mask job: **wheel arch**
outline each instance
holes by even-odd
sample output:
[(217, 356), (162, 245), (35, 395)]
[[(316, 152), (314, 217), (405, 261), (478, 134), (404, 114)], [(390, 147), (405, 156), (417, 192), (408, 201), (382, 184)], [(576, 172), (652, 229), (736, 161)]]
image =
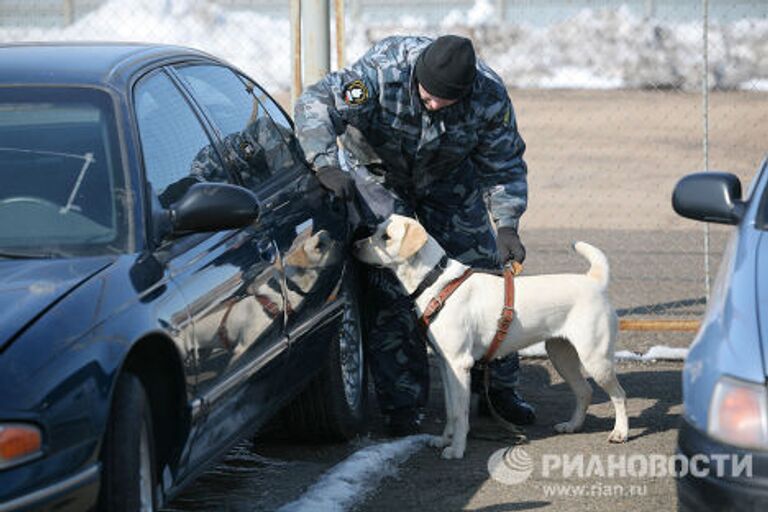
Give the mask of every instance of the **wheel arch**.
[(158, 477), (162, 483), (164, 466), (176, 469), (190, 426), (190, 411), (187, 405), (186, 379), (181, 357), (173, 341), (158, 333), (148, 335), (136, 342), (126, 358), (121, 371), (131, 373), (140, 379), (149, 400), (152, 413)]

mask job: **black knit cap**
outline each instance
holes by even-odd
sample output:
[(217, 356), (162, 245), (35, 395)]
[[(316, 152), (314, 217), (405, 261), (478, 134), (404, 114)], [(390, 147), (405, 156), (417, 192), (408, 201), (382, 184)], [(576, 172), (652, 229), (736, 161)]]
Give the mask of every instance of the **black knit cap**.
[(417, 59), (415, 69), (416, 78), (428, 93), (441, 99), (459, 99), (470, 91), (476, 75), (476, 57), (472, 42), (466, 38), (454, 35), (440, 36), (424, 49)]

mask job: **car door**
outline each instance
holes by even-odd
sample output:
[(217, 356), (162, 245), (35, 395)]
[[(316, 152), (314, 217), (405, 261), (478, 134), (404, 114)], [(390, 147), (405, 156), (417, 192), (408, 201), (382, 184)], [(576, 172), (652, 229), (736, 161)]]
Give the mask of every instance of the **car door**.
[[(222, 138), (227, 159), (242, 184), (255, 192), (264, 206), (263, 223), (270, 229), (279, 249), (283, 266), (283, 285), (286, 298), (286, 324), (293, 354), (295, 350), (294, 341), (303, 340), (308, 344), (312, 341), (303, 335), (318, 328), (324, 322), (329, 321), (342, 305), (336, 298), (345, 261), (344, 256), (345, 220), (340, 205), (330, 203), (330, 199), (309, 170), (304, 160), (290, 120), (266, 93), (254, 82), (226, 67), (203, 64), (175, 66), (176, 71), (205, 109)], [(315, 355), (322, 355), (324, 347), (320, 338)], [(301, 381), (291, 378), (292, 384)], [(311, 363), (319, 367), (317, 359)]]
[[(273, 395), (284, 366), (281, 356), (287, 346), (284, 330), (284, 297), (281, 290), (276, 244), (258, 221), (246, 229), (168, 237), (158, 241), (155, 253), (187, 301), (195, 350), (197, 371), (194, 377), (193, 437), (190, 464), (223, 446), (275, 406)], [(235, 182), (222, 161), (220, 149), (209, 136), (204, 122), (174, 78), (165, 70), (159, 70), (143, 78), (134, 88), (135, 111), (143, 157), (147, 193), (152, 204), (153, 218), (179, 200), (190, 186), (198, 181)]]

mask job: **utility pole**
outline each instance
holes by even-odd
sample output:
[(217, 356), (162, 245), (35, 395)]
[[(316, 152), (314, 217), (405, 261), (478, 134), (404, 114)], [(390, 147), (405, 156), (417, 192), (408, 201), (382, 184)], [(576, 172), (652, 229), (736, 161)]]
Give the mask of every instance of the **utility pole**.
[(64, 0), (63, 5), (63, 9), (64, 25), (68, 26), (74, 23), (75, 19), (75, 0)]
[(330, 0), (301, 0), (302, 37), (303, 57), (304, 61), (303, 72), (303, 85), (310, 85), (320, 81), (330, 70)]
[(335, 9), (336, 45), (337, 69), (342, 69), (345, 64), (345, 7), (344, 9), (345, 0), (335, 0), (334, 5)]
[(651, 19), (655, 17), (656, 15), (656, 1), (654, 0), (646, 0), (645, 5), (645, 18), (647, 19)]
[(506, 14), (507, 0), (496, 0), (496, 18), (499, 23), (504, 23), (506, 20)]
[(291, 41), (292, 70), (291, 93), (291, 113), (295, 108), (295, 104), (303, 89), (302, 84), (302, 65), (301, 42), (301, 0), (290, 0), (290, 7)]

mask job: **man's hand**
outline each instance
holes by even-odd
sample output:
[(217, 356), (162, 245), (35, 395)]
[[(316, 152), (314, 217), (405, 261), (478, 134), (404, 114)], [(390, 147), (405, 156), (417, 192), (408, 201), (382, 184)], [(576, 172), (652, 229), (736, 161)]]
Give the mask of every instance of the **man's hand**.
[(342, 199), (346, 199), (352, 197), (353, 193), (354, 181), (350, 175), (339, 168), (335, 166), (328, 166), (320, 168), (316, 171), (316, 175), (322, 186), (333, 193), (336, 196)]
[(511, 227), (502, 227), (498, 229), (497, 238), (497, 247), (502, 265), (508, 261), (513, 261), (522, 264), (525, 259), (526, 251), (520, 240), (519, 236), (516, 229)]

